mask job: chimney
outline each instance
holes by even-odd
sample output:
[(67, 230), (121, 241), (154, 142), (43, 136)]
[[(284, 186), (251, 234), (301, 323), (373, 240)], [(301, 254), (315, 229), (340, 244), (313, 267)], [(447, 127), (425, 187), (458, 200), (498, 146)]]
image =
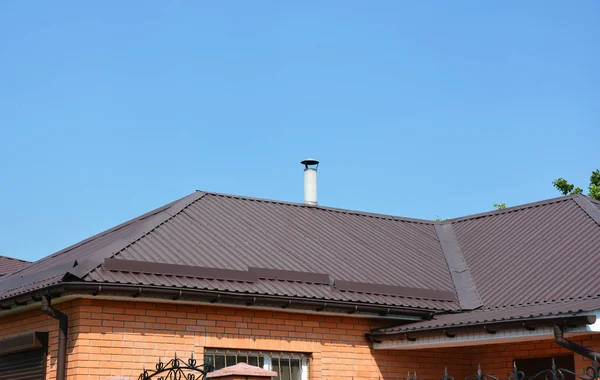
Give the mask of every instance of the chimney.
[(305, 165), (304, 174), (304, 203), (309, 206), (317, 206), (317, 170), (319, 162), (320, 161), (310, 158), (302, 161), (301, 160), (301, 164)]

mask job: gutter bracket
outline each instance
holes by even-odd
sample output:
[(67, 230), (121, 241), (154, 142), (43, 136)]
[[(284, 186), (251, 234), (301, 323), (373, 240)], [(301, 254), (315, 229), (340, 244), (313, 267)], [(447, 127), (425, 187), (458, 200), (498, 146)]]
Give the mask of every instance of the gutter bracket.
[(371, 343), (380, 343), (383, 341), (379, 340), (376, 340), (372, 334), (368, 333), (366, 333), (365, 336), (366, 340)]
[(535, 331), (535, 327), (533, 327), (529, 325), (525, 322), (524, 321), (522, 325), (523, 327), (523, 328), (529, 331)]

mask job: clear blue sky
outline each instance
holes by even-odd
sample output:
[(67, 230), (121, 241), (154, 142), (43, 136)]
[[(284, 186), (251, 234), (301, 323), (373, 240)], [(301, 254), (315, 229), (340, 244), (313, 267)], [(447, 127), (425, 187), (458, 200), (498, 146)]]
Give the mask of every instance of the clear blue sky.
[(0, 6), (0, 254), (33, 260), (198, 189), (299, 202), (303, 199), (301, 159), (311, 156), (320, 160), (319, 201), (322, 205), (430, 219), (452, 217), (489, 210), (495, 201), (513, 205), (558, 196), (550, 182), (560, 175), (585, 188), (592, 170), (600, 167), (600, 2), (594, 1), (401, 2), (367, 1), (185, 1), (1, 1)]

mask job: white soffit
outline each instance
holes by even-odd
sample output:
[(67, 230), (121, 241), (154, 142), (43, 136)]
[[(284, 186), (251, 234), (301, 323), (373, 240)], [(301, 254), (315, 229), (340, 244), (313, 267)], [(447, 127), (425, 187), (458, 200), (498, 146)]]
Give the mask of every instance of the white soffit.
[[(373, 349), (413, 350), (431, 348), (458, 347), (517, 342), (548, 339), (554, 339), (554, 332), (552, 327), (548, 326), (541, 326), (531, 330), (519, 328), (499, 330), (493, 334), (488, 333), (483, 330), (475, 332), (452, 332), (455, 337), (449, 337), (440, 332), (436, 335), (428, 336), (412, 335), (408, 331), (408, 337), (415, 340), (407, 340), (405, 336), (399, 335), (397, 339), (387, 339), (383, 340), (379, 343), (373, 343)], [(584, 315), (596, 315), (596, 322), (588, 325), (582, 325), (565, 329), (566, 336), (580, 335), (600, 332), (600, 310), (580, 314)], [(493, 330), (492, 325), (489, 330)]]

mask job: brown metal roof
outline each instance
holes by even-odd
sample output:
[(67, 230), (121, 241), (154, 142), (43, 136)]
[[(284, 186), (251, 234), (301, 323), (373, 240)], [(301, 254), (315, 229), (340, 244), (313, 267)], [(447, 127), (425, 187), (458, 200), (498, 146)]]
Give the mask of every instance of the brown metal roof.
[[(597, 204), (581, 194), (451, 220), (441, 223), (374, 214), (212, 193), (197, 192), (60, 251), (0, 280), (0, 300), (69, 280), (97, 283), (128, 284), (223, 291), (253, 295), (268, 295), (425, 309), (448, 313), (476, 308), (512, 307), (525, 302), (547, 302), (600, 295), (600, 278), (593, 277), (600, 258), (600, 218)], [(259, 275), (248, 273), (256, 270), (277, 275)], [(135, 266), (145, 263), (143, 270)]]
[(6, 275), (31, 264), (31, 263), (27, 261), (0, 255), (0, 276)]
[[(379, 284), (454, 292), (454, 288), (438, 243), (433, 223), (408, 221), (381, 215), (365, 214), (248, 198), (206, 193), (201, 199), (192, 203), (173, 218), (158, 227), (147, 237), (127, 247), (114, 256), (119, 259), (190, 265), (243, 271), (254, 267), (328, 274), (334, 281), (354, 281), (369, 284)], [(176, 282), (186, 287), (215, 288), (261, 294), (282, 294), (333, 300), (343, 299), (362, 302), (450, 310), (458, 309), (457, 305), (444, 299), (421, 301), (405, 297), (397, 297), (336, 290), (327, 285), (310, 286), (297, 282), (262, 281), (252, 285), (225, 281), (217, 282), (203, 279), (172, 276), (150, 275), (149, 283), (171, 286)], [(87, 276), (85, 280), (136, 283), (141, 279), (129, 272), (109, 271), (101, 266)]]
[(168, 276), (140, 273), (127, 273), (107, 271), (102, 268), (91, 273), (88, 280), (137, 285), (151, 284), (170, 287), (224, 291), (256, 295), (274, 295), (316, 300), (320, 300), (362, 302), (366, 304), (397, 306), (437, 310), (458, 310), (458, 305), (454, 302), (439, 300), (419, 299), (382, 294), (343, 292), (331, 286), (320, 284), (264, 279), (251, 283), (224, 280), (191, 278), (178, 276)]
[(17, 292), (21, 294), (36, 290), (48, 285), (58, 283), (69, 273), (85, 274), (100, 264), (105, 258), (110, 256), (120, 249), (158, 225), (161, 221), (171, 216), (167, 213), (172, 209), (188, 203), (191, 199), (195, 199), (198, 195), (194, 193), (164, 206), (93, 236), (39, 260), (16, 272), (0, 278), (0, 299), (11, 297)]
[(486, 307), (518, 305), (523, 303), (542, 302), (600, 295), (600, 276), (595, 275), (600, 262), (600, 225), (578, 206), (578, 201), (588, 202), (587, 198), (582, 196), (564, 197), (474, 217), (462, 219), (452, 222), (452, 226), (474, 280), (477, 291)]
[(573, 300), (541, 304), (528, 305), (524, 305), (516, 307), (498, 308), (470, 311), (453, 314), (447, 314), (437, 315), (431, 320), (413, 323), (401, 326), (374, 330), (374, 334), (386, 335), (400, 333), (404, 333), (420, 331), (429, 331), (462, 326), (487, 325), (505, 322), (532, 320), (545, 317), (570, 316), (579, 315), (587, 312), (600, 310), (600, 299), (599, 297), (582, 300)]
[[(7, 298), (24, 289), (36, 288), (34, 282), (54, 281), (57, 275), (71, 274), (86, 281), (171, 286), (186, 288), (212, 289), (253, 294), (283, 295), (324, 300), (337, 300), (439, 310), (458, 310), (454, 286), (438, 241), (433, 222), (397, 218), (384, 215), (370, 214), (218, 194), (197, 192), (185, 198), (70, 247), (34, 264), (31, 268), (0, 282), (0, 297)], [(246, 271), (251, 267), (329, 275), (333, 284), (317, 284), (308, 282), (262, 279), (252, 283), (152, 273), (133, 273), (129, 271), (109, 270), (102, 265), (108, 257), (124, 260)], [(353, 284), (355, 291), (336, 289), (335, 282)], [(394, 289), (413, 289), (416, 293), (399, 296)]]

